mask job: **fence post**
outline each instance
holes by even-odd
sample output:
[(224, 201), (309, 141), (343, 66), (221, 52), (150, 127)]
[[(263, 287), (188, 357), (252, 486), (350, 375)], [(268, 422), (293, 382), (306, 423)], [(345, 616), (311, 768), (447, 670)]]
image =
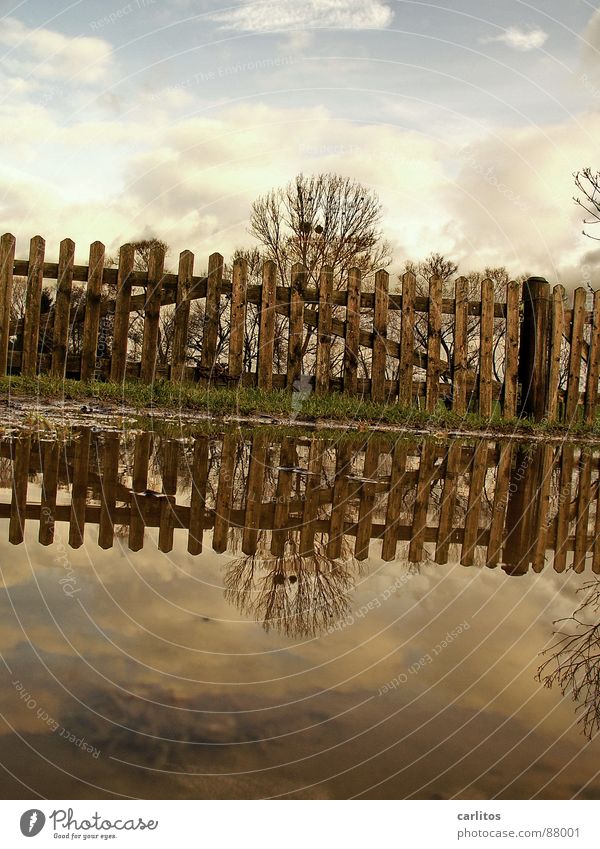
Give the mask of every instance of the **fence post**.
[(550, 285), (544, 278), (532, 277), (523, 283), (523, 316), (521, 326), (519, 357), (519, 378), (521, 385), (521, 396), (518, 411), (520, 417), (532, 417), (537, 421), (544, 419), (547, 405), (546, 399), (548, 380), (548, 339), (550, 308)]
[(36, 374), (39, 337), (40, 317), (45, 247), (45, 240), (40, 236), (34, 236), (30, 243), (30, 249), (23, 335), (23, 345), (21, 365), (21, 374), (32, 376)]
[(290, 301), (289, 312), (288, 352), (287, 375), (287, 386), (289, 390), (293, 391), (294, 382), (300, 377), (302, 368), (303, 325), (304, 305), (304, 292), (306, 280), (306, 272), (302, 263), (297, 263), (292, 267), (291, 274)]
[(10, 317), (12, 297), (13, 271), (16, 239), (11, 233), (5, 233), (0, 240), (0, 375), (6, 374), (8, 362), (8, 349), (10, 333)]
[(151, 249), (148, 266), (148, 273), (145, 304), (144, 326), (142, 347), (141, 376), (142, 383), (150, 384), (154, 382), (156, 368), (162, 285), (164, 267), (165, 249), (157, 243)]
[(439, 385), (441, 369), (440, 357), (441, 339), (442, 279), (438, 276), (431, 276), (429, 284), (428, 322), (427, 361), (426, 388), (426, 411), (434, 412), (438, 403), (439, 393)]
[(127, 352), (132, 281), (132, 273), (134, 268), (135, 250), (132, 244), (125, 244), (120, 248), (113, 334), (113, 341), (111, 363), (111, 381), (121, 383), (125, 380), (127, 364)]
[(87, 380), (94, 379), (95, 375), (96, 360), (98, 345), (98, 337), (105, 251), (105, 247), (101, 242), (97, 241), (90, 246), (87, 288), (80, 375), (80, 380)]
[(414, 335), (415, 312), (414, 307), (416, 280), (414, 273), (406, 272), (402, 278), (402, 301), (401, 332), (399, 374), (399, 394), (398, 399), (401, 404), (409, 407), (412, 403), (413, 375), (413, 364), (415, 344)]
[(333, 284), (333, 270), (331, 266), (324, 266), (321, 271), (319, 279), (318, 333), (317, 338), (315, 390), (317, 395), (326, 395), (329, 390), (331, 343), (332, 300)]
[(357, 394), (357, 373), (359, 350), (360, 328), (360, 307), (361, 273), (358, 268), (351, 268), (348, 272), (345, 341), (343, 383), (344, 392), (351, 394)]
[(247, 260), (238, 258), (233, 262), (232, 285), (232, 292), (230, 308), (230, 335), (228, 365), (230, 380), (235, 381), (241, 381), (243, 372), (245, 328), (246, 322), (248, 265)]

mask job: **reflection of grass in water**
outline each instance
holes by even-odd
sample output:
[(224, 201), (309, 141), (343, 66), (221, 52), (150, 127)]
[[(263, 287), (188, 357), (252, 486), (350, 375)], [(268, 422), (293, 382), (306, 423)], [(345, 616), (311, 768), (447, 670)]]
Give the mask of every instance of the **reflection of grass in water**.
[(508, 432), (563, 433), (600, 436), (600, 414), (592, 425), (586, 426), (580, 420), (567, 426), (544, 422), (535, 423), (526, 419), (505, 420), (500, 417), (497, 404), (492, 418), (484, 418), (472, 412), (460, 417), (440, 403), (435, 411), (430, 413), (416, 407), (406, 407), (397, 403), (385, 404), (336, 393), (318, 396), (313, 393), (299, 400), (285, 390), (263, 391), (253, 387), (204, 389), (193, 383), (176, 384), (162, 379), (150, 386), (134, 380), (121, 384), (57, 379), (44, 374), (34, 378), (16, 376), (0, 377), (0, 394), (42, 399), (58, 399), (121, 404), (142, 411), (152, 408), (154, 416), (159, 411), (204, 412), (216, 417), (235, 414), (244, 415), (260, 414), (370, 424), (380, 424), (420, 428), (468, 430), (482, 429)]
[(315, 541), (314, 552), (307, 556), (300, 556), (293, 541), (288, 541), (285, 554), (279, 557), (265, 552), (238, 558), (231, 563), (224, 578), (225, 596), (239, 611), (260, 621), (267, 632), (275, 630), (287, 636), (298, 637), (317, 636), (345, 618), (349, 612), (349, 593), (353, 588), (357, 570), (352, 568), (352, 560), (332, 560), (327, 557), (325, 544)]
[(555, 632), (555, 640), (552, 646), (543, 653), (547, 658), (538, 671), (538, 677), (548, 688), (557, 684), (563, 695), (569, 695), (577, 705), (576, 710), (578, 721), (586, 737), (591, 739), (600, 728), (600, 624), (597, 620), (600, 609), (600, 579), (595, 579), (584, 584), (579, 591), (586, 594), (583, 601), (570, 618), (559, 620), (556, 624), (561, 628)]

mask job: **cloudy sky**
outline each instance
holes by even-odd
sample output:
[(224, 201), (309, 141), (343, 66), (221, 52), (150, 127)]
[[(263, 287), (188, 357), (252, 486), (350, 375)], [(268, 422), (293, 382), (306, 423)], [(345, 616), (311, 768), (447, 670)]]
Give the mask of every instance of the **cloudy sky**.
[(195, 251), (200, 269), (209, 253), (252, 243), (246, 231), (251, 200), (300, 172), (333, 171), (357, 178), (378, 192), (384, 206), (384, 230), (394, 247), (394, 268), (436, 250), (452, 255), (464, 272), (490, 264), (506, 264), (515, 274), (527, 272), (573, 284), (595, 274), (596, 244), (581, 235), (581, 215), (573, 203), (572, 172), (585, 165), (600, 169), (600, 9), (586, 0), (464, 0), (421, 2), (415, 0), (265, 0), (222, 3), (215, 0), (0, 0), (0, 174), (0, 228), (18, 236), (17, 255), (26, 256), (28, 238), (38, 232), (47, 238), (49, 255), (56, 256), (59, 239), (68, 236), (76, 240), (78, 258), (84, 261), (90, 240), (101, 239), (112, 250), (128, 240), (156, 234), (170, 243), (174, 257), (184, 247)]

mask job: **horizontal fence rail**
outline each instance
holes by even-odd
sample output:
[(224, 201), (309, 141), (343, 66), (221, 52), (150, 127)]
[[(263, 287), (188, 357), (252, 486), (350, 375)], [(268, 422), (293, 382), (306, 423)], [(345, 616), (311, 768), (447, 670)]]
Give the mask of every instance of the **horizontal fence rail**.
[[(257, 386), (264, 390), (303, 387), (322, 395), (336, 390), (380, 402), (416, 404), (433, 413), (440, 403), (460, 414), (473, 411), (485, 417), (522, 415), (568, 423), (594, 420), (597, 401), (600, 357), (600, 294), (577, 288), (569, 306), (564, 289), (537, 278), (500, 287), (487, 278), (478, 286), (477, 299), (469, 298), (469, 282), (463, 276), (451, 284), (433, 276), (424, 291), (410, 271), (399, 279), (400, 291), (390, 291), (389, 273), (382, 269), (366, 281), (358, 268), (346, 269), (341, 290), (333, 288), (333, 270), (326, 266), (311, 275), (299, 263), (291, 269), (289, 281), (281, 280), (274, 262), (265, 261), (258, 283), (250, 281), (247, 261), (236, 259), (226, 279), (223, 257), (216, 252), (209, 257), (206, 275), (194, 275), (194, 254), (182, 251), (176, 273), (165, 272), (165, 250), (157, 244), (150, 251), (147, 270), (137, 270), (133, 245), (122, 246), (116, 267), (108, 267), (103, 243), (95, 242), (90, 246), (88, 266), (74, 264), (75, 244), (67, 238), (61, 242), (58, 263), (45, 262), (45, 240), (38, 236), (31, 240), (28, 259), (15, 259), (15, 237), (6, 233), (0, 240), (0, 373), (121, 381), (134, 377), (148, 383), (158, 378), (198, 382), (202, 385)], [(25, 282), (23, 317), (13, 315), (12, 290), (21, 277)], [(55, 281), (51, 306), (42, 312), (45, 280)]]

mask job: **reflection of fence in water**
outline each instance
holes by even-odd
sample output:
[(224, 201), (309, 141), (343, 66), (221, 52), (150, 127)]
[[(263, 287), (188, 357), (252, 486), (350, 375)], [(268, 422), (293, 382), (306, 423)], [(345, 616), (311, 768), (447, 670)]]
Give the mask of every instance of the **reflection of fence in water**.
[[(447, 445), (431, 440), (417, 443), (374, 436), (332, 442), (321, 436), (273, 441), (271, 434), (260, 431), (247, 440), (232, 432), (219, 439), (203, 436), (184, 442), (142, 432), (131, 437), (82, 429), (74, 438), (58, 443), (26, 434), (0, 442), (4, 483), (11, 488), (10, 503), (0, 504), (0, 517), (9, 518), (9, 541), (15, 545), (23, 541), (26, 522), (38, 522), (40, 543), (52, 544), (55, 521), (69, 523), (69, 544), (76, 548), (83, 544), (86, 525), (98, 525), (98, 545), (110, 549), (116, 535), (127, 537), (129, 549), (138, 551), (144, 546), (146, 528), (158, 528), (158, 550), (168, 552), (172, 549), (175, 529), (187, 529), (190, 554), (202, 552), (205, 531), (210, 533), (213, 549), (278, 564), (301, 559), (319, 564), (352, 557), (359, 561), (367, 560), (372, 539), (382, 543), (370, 551), (388, 561), (403, 559), (413, 563), (458, 561), (466, 565), (499, 565), (512, 574), (543, 568), (548, 551), (558, 572), (569, 566), (581, 572), (590, 558), (593, 571), (600, 572), (599, 454), (572, 446), (530, 445), (482, 440), (469, 444), (457, 441)], [(35, 501), (29, 497), (28, 482), (37, 484)]]

